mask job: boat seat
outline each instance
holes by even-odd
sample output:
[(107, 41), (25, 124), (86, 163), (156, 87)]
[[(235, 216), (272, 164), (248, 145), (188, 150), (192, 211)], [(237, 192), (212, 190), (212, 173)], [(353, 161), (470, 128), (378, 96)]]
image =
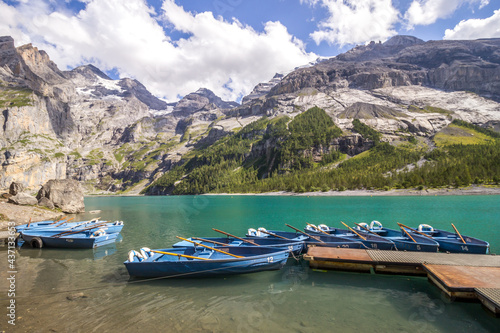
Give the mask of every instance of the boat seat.
[(212, 256), (213, 252), (214, 251), (203, 251), (196, 255), (197, 257), (204, 258), (210, 258)]
[(149, 261), (155, 261), (161, 257), (163, 256), (163, 254), (157, 253), (152, 253), (152, 255), (146, 260)]

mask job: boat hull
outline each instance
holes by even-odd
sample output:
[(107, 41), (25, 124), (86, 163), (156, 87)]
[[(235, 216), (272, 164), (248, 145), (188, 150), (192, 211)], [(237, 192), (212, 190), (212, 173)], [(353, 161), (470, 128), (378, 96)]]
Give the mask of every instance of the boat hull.
[(90, 232), (60, 237), (53, 237), (53, 235), (58, 233), (43, 232), (37, 233), (29, 233), (21, 232), (21, 238), (27, 243), (31, 243), (32, 239), (39, 238), (42, 242), (42, 247), (61, 248), (93, 248), (113, 243), (115, 242), (118, 235), (118, 233), (106, 233), (105, 235), (96, 237), (90, 237), (91, 233)]
[(489, 246), (469, 244), (465, 244), (456, 242), (450, 242), (445, 240), (441, 240), (437, 238), (433, 238), (439, 243), (440, 250), (442, 251), (454, 253), (460, 253), (483, 254), (487, 254), (489, 251)]
[(380, 229), (372, 230), (377, 233), (382, 237), (392, 241), (395, 245), (396, 249), (400, 251), (432, 252), (438, 252), (439, 248), (439, 244), (434, 240), (421, 235), (415, 234), (411, 234), (411, 235), (415, 241), (414, 241), (403, 233), (403, 231), (399, 231), (387, 228)]
[[(17, 232), (25, 232), (48, 231), (60, 232), (67, 231), (76, 231), (85, 228), (89, 228), (93, 225), (104, 223), (105, 221), (94, 222), (85, 224), (82, 224), (86, 222), (72, 222), (66, 223), (56, 227), (50, 225), (50, 221), (48, 222), (31, 223), (29, 227), (26, 225), (17, 226), (16, 229)], [(120, 233), (123, 228), (123, 224), (114, 224), (117, 222), (111, 222), (113, 223), (108, 223), (104, 226), (99, 227), (109, 233)]]
[(345, 248), (349, 248), (364, 249), (367, 247), (362, 243), (355, 240), (343, 238), (335, 236), (325, 235), (323, 236), (317, 235), (312, 236), (318, 239), (310, 238), (305, 241), (307, 246), (321, 246), (326, 247)]
[[(295, 254), (299, 254), (303, 251), (304, 247), (304, 242), (300, 241), (292, 241), (276, 238), (264, 238), (255, 237), (251, 238), (242, 238), (251, 241), (257, 244), (257, 246), (273, 247), (287, 249)], [(241, 246), (246, 247), (255, 245), (230, 237), (199, 237), (208, 241), (214, 241), (219, 243), (223, 243), (227, 246)], [(195, 245), (187, 241), (182, 241), (174, 244), (173, 245), (174, 248), (181, 247), (194, 247)], [(193, 240), (194, 241), (210, 247), (219, 247), (225, 245), (216, 244), (208, 242), (197, 240)], [(190, 237), (189, 240), (192, 240)]]
[[(157, 254), (143, 261), (123, 262), (127, 270), (131, 276), (143, 278), (168, 277), (176, 277), (180, 278), (193, 277), (202, 277), (241, 274), (280, 269), (285, 265), (289, 255), (289, 251), (274, 248), (252, 247), (229, 247), (221, 249), (237, 255), (245, 255), (245, 258), (236, 258), (226, 255), (225, 256), (212, 251), (217, 254), (216, 259), (205, 260), (197, 259), (189, 259), (181, 257)], [(193, 248), (174, 248), (170, 249), (158, 250), (160, 251), (191, 255), (195, 255), (199, 252)]]
[(383, 237), (365, 233), (362, 236), (366, 239), (363, 239), (356, 234), (348, 230), (329, 227), (329, 230), (327, 231), (328, 235), (318, 231), (314, 231), (308, 228), (305, 228), (305, 232), (312, 235), (316, 237), (320, 236), (323, 237), (336, 237), (336, 238), (353, 240), (364, 244), (367, 249), (392, 250), (396, 249), (395, 243), (390, 240)]
[(466, 241), (463, 243), (461, 238), (457, 234), (443, 230), (436, 229), (432, 231), (423, 231), (424, 234), (427, 234), (432, 237), (432, 239), (439, 243), (439, 247), (441, 251), (455, 253), (487, 254), (489, 251), (489, 243), (487, 242), (473, 237), (462, 235), (462, 238)]

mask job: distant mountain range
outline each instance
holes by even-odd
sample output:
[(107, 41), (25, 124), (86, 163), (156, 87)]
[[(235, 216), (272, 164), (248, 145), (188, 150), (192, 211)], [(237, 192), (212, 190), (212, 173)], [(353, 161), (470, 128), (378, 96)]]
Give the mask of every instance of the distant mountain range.
[[(258, 84), (249, 95), (244, 97), (241, 104), (223, 100), (208, 89), (202, 88), (171, 104), (154, 96), (137, 80), (129, 79), (113, 80), (93, 65), (80, 66), (70, 71), (60, 71), (45, 52), (29, 44), (16, 48), (10, 36), (0, 38), (0, 188), (7, 188), (12, 181), (19, 181), (34, 189), (52, 178), (72, 178), (84, 182), (89, 193), (96, 191), (138, 193), (146, 188), (146, 193), (155, 194), (224, 191), (224, 180), (215, 177), (212, 170), (204, 173), (214, 178), (204, 184), (220, 183), (218, 187), (190, 186), (203, 177), (203, 166), (221, 165), (211, 158), (218, 151), (231, 166), (246, 173), (231, 180), (231, 172), (221, 167), (220, 175), (224, 174), (231, 190), (236, 190), (234, 182), (256, 182), (275, 177), (281, 177), (321, 165), (335, 167), (342, 164), (341, 158), (349, 158), (378, 146), (378, 140), (396, 145), (411, 138), (433, 149), (435, 135), (448, 128), (454, 118), (497, 132), (500, 126), (500, 38), (469, 41), (423, 41), (411, 36), (396, 36), (385, 42), (358, 46), (339, 56), (297, 69), (287, 74), (277, 74), (270, 82)], [(322, 132), (330, 132), (334, 126), (338, 135), (324, 136)], [(220, 149), (223, 144), (236, 150), (231, 153)], [(337, 189), (339, 184), (330, 184), (323, 189)], [(306, 140), (307, 132), (314, 133), (312, 141)], [(302, 142), (311, 146), (297, 145)]]

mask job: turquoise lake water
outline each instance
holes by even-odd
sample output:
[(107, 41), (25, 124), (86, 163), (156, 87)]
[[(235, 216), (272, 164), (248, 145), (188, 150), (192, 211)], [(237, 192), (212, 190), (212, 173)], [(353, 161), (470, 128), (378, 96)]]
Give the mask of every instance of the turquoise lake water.
[[(396, 221), (413, 227), (424, 222), (437, 228), (452, 230), (450, 223), (454, 223), (461, 233), (489, 241), (492, 253), (500, 253), (500, 196), (344, 197), (232, 196), (174, 196), (170, 197), (90, 197), (85, 200), (87, 211), (102, 210), (96, 216), (88, 213), (78, 215), (75, 220), (82, 220), (99, 216), (104, 220), (123, 220), (125, 224), (120, 241), (114, 245), (94, 250), (31, 249), (23, 247), (16, 253), (17, 325), (13, 331), (2, 317), (0, 329), (17, 332), (194, 332), (480, 332), (498, 332), (500, 319), (491, 317), (478, 303), (451, 302), (425, 278), (310, 270), (304, 261), (290, 260), (283, 270), (209, 279), (166, 279), (154, 281), (130, 280), (123, 263), (129, 250), (146, 246), (152, 248), (166, 248), (177, 241), (176, 236), (220, 236), (210, 228), (217, 228), (242, 237), (249, 227), (286, 230), (284, 222), (302, 229), (306, 222), (342, 227), (341, 223), (380, 221), (387, 227), (396, 228)], [(0, 274), (3, 281), (5, 268)], [(2, 309), (7, 301), (1, 300)]]

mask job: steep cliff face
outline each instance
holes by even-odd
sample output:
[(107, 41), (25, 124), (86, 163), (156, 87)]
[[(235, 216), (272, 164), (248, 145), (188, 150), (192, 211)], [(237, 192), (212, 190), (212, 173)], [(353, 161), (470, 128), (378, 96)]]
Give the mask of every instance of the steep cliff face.
[(259, 89), (245, 98), (242, 106), (226, 112), (228, 116), (237, 115), (242, 116), (257, 115), (276, 116), (282, 114), (292, 116), (315, 106), (325, 109), (342, 129), (351, 130), (351, 118), (360, 119), (385, 134), (385, 140), (396, 140), (402, 130), (421, 136), (430, 136), (457, 118), (480, 124), (497, 121), (499, 116), (500, 83), (500, 39), (490, 39), (470, 41), (433, 41), (425, 42), (412, 36), (396, 36), (384, 43), (373, 43), (363, 46), (358, 46), (345, 53), (312, 66), (298, 69), (264, 86), (269, 88), (265, 94), (258, 94)]
[[(88, 182), (102, 189), (109, 187), (109, 178), (117, 180), (117, 185), (126, 182), (133, 183), (150, 176), (156, 168), (171, 164), (172, 160), (163, 160), (165, 150), (181, 150), (171, 156), (174, 162), (185, 152), (185, 146), (201, 135), (207, 135), (208, 124), (221, 115), (219, 108), (235, 107), (237, 103), (223, 101), (205, 88), (187, 96), (178, 103), (168, 104), (154, 96), (137, 80), (129, 79), (113, 80), (93, 65), (81, 66), (69, 71), (62, 71), (51, 61), (46, 53), (29, 44), (16, 48), (12, 37), (0, 37), (0, 166), (0, 188), (6, 188), (13, 181), (19, 181), (35, 189), (49, 179), (69, 177)], [(185, 122), (186, 117), (190, 119), (182, 132), (178, 130), (178, 122)], [(190, 130), (191, 135), (181, 143), (184, 130)], [(149, 158), (148, 163), (138, 163), (137, 158)]]
[[(423, 41), (410, 36), (397, 36), (385, 42), (358, 46), (343, 54), (284, 74), (278, 74), (268, 82), (259, 84), (241, 103), (224, 101), (209, 90), (202, 88), (186, 96), (176, 103), (168, 103), (154, 96), (137, 80), (129, 79), (113, 80), (93, 65), (82, 66), (63, 72), (51, 61), (46, 53), (29, 44), (16, 48), (12, 37), (0, 37), (0, 188), (6, 188), (13, 181), (19, 181), (34, 189), (52, 178), (73, 178), (89, 184), (87, 188), (114, 191), (126, 190), (136, 186), (136, 191), (160, 177), (192, 155), (193, 150), (202, 150), (264, 116), (273, 119), (285, 115), (292, 119), (315, 106), (322, 108), (343, 132), (343, 136), (327, 144), (302, 150), (316, 162), (336, 150), (352, 156), (370, 148), (370, 142), (354, 133), (352, 120), (357, 119), (381, 133), (383, 141), (404, 140), (410, 136), (430, 137), (457, 118), (487, 127), (498, 128), (500, 114), (500, 39), (468, 41)], [(278, 144), (269, 140), (253, 146), (249, 153), (256, 159), (260, 156), (271, 159)]]
[(433, 41), (425, 42), (409, 36), (397, 36), (382, 44), (372, 43), (366, 46), (359, 46), (348, 52), (309, 68), (300, 69), (287, 76), (271, 90), (271, 95), (296, 92), (301, 89), (309, 87), (321, 89), (349, 87), (363, 89), (374, 89), (395, 86), (422, 85), (429, 87), (454, 91), (459, 90), (471, 91), (476, 93), (490, 96), (494, 98), (500, 98), (498, 80), (500, 72), (500, 39), (490, 39), (470, 41)]

